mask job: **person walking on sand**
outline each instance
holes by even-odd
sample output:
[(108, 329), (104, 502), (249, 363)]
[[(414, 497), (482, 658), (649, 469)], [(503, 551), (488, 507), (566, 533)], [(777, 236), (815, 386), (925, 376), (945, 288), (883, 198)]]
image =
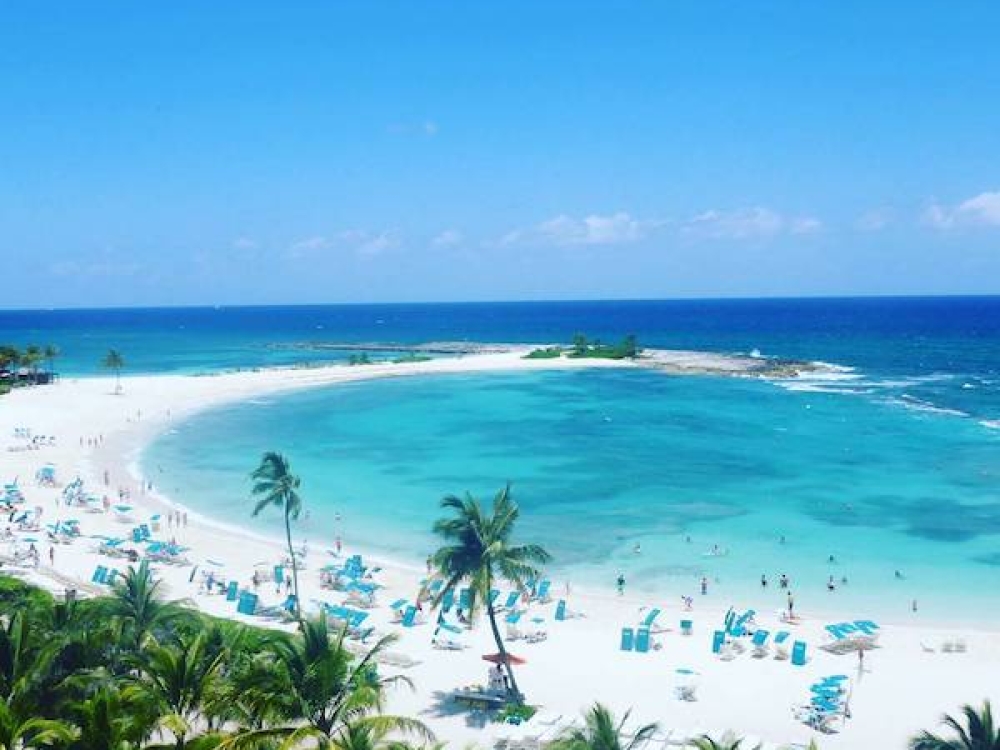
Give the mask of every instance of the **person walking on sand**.
[(617, 578), (616, 584), (619, 596), (622, 596), (624, 593), (625, 583), (626, 583), (624, 575), (620, 573)]
[(791, 620), (795, 618), (794, 611), (794, 599), (791, 591), (789, 591), (787, 597), (787, 603), (788, 619)]
[(707, 595), (708, 591), (708, 581), (707, 577), (702, 577), (700, 584), (700, 590), (702, 595)]
[(50, 544), (49, 550), (49, 554), (50, 566), (54, 567), (55, 551), (55, 546)]

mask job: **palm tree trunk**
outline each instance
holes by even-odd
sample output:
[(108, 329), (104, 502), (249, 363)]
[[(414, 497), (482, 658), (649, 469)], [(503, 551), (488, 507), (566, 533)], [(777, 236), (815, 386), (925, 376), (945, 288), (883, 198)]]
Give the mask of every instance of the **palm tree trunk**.
[(285, 522), (287, 543), (291, 562), (295, 597), (295, 611), (297, 620), (301, 621), (301, 610), (296, 556), (292, 545), (292, 541), (290, 529), (290, 518), (286, 504)]
[(500, 656), (502, 664), (506, 671), (510, 681), (509, 693), (513, 695), (514, 701), (518, 704), (523, 703), (523, 697), (517, 685), (512, 668), (509, 662), (508, 655), (506, 650), (498, 627), (492, 602), (487, 599), (487, 613), (491, 628)]

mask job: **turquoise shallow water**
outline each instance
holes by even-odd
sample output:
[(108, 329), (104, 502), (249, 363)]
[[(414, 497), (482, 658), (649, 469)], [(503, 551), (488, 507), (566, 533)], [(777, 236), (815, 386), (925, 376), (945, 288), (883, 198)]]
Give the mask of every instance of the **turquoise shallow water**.
[[(618, 573), (653, 602), (696, 594), (701, 575), (709, 577), (711, 599), (778, 610), (785, 602), (776, 577), (788, 573), (799, 609), (908, 619), (998, 622), (1000, 611), (1000, 434), (975, 420), (880, 396), (865, 381), (826, 390), (790, 390), (766, 382), (704, 377), (677, 378), (644, 371), (591, 371), (424, 377), (350, 384), (260, 400), (201, 414), (158, 439), (143, 456), (144, 469), (172, 496), (211, 517), (275, 529), (278, 518), (250, 521), (247, 476), (264, 449), (282, 450), (301, 476), (310, 516), (296, 531), (313, 545), (331, 544), (335, 536), (418, 564), (434, 543), (430, 531), (441, 495), (469, 490), (485, 498), (509, 478), (524, 512), (523, 535), (544, 544), (554, 555), (556, 573), (577, 585), (610, 587)], [(825, 590), (830, 574), (839, 583), (835, 593)], [(763, 573), (771, 583), (765, 591), (758, 584)], [(715, 545), (729, 554), (708, 556)]]

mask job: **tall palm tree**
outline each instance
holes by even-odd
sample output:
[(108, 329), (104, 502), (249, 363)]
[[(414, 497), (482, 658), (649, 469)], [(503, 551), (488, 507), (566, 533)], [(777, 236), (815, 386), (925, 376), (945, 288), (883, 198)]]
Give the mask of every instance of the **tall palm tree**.
[(525, 590), (530, 580), (540, 576), (539, 566), (550, 560), (550, 555), (539, 545), (515, 545), (512, 540), (519, 510), (511, 495), (511, 487), (509, 483), (495, 495), (491, 511), (485, 511), (479, 501), (467, 492), (464, 498), (451, 495), (441, 500), (441, 507), (452, 512), (450, 517), (437, 520), (433, 531), (446, 542), (432, 557), (432, 563), (446, 582), (434, 600), (436, 607), (448, 592), (454, 592), (457, 587), (467, 584), (470, 592), (469, 617), (473, 619), (485, 608), (502, 664), (509, 679), (511, 698), (518, 703), (523, 702), (523, 696), (518, 688), (496, 619), (496, 614), (490, 593), (496, 583), (503, 579), (520, 590)]
[(125, 361), (123, 355), (118, 351), (114, 349), (110, 349), (106, 354), (102, 361), (102, 366), (115, 371), (116, 379), (115, 394), (120, 394), (122, 391), (120, 381), (120, 374), (125, 365)]
[(49, 344), (44, 347), (43, 354), (44, 358), (48, 361), (49, 368), (48, 366), (50, 381), (54, 376), (54, 363), (56, 358), (60, 355), (60, 351), (58, 347), (52, 344)]
[[(761, 750), (760, 743), (752, 748), (748, 746), (743, 745), (744, 739), (736, 737), (728, 733), (719, 740), (716, 740), (706, 735), (697, 738), (691, 743), (691, 747), (697, 750)], [(814, 749), (815, 745), (812, 744), (809, 746)]]
[(995, 724), (990, 701), (985, 700), (981, 709), (968, 705), (962, 706), (960, 718), (945, 714), (941, 722), (954, 733), (955, 737), (951, 739), (946, 739), (925, 730), (910, 740), (909, 746), (910, 750), (1000, 750), (1000, 728)]
[(268, 742), (278, 744), (285, 750), (301, 747), (322, 750), (339, 750), (351, 737), (360, 738), (360, 733), (369, 732), (368, 737), (385, 739), (389, 734), (410, 734), (425, 739), (433, 739), (431, 732), (419, 721), (402, 717), (381, 715), (385, 689), (393, 684), (410, 684), (404, 676), (381, 677), (377, 674), (376, 659), (394, 639), (390, 636), (382, 639), (359, 658), (354, 656), (345, 645), (346, 628), (332, 637), (324, 614), (317, 619), (300, 622), (300, 633), (294, 637), (274, 644), (275, 661), (271, 670), (281, 672), (284, 684), (281, 691), (270, 691), (268, 713), (282, 717), (283, 721), (269, 722), (269, 726), (235, 733), (221, 743), (220, 748), (227, 750), (255, 750)]
[(104, 684), (100, 686), (85, 699), (69, 704), (67, 712), (80, 732), (66, 750), (134, 750), (147, 738), (153, 719), (148, 702), (144, 705), (138, 698), (125, 696), (113, 685)]
[(260, 463), (250, 476), (253, 481), (252, 495), (258, 498), (252, 514), (255, 518), (261, 511), (270, 506), (279, 507), (283, 512), (289, 558), (291, 562), (295, 596), (295, 606), (296, 616), (301, 622), (301, 612), (298, 577), (298, 566), (291, 535), (291, 522), (298, 519), (301, 512), (303, 503), (298, 491), (301, 479), (291, 473), (290, 464), (282, 454), (275, 452), (265, 452)]
[(549, 746), (553, 750), (631, 750), (640, 746), (658, 729), (658, 724), (654, 723), (642, 726), (631, 735), (631, 739), (626, 740), (623, 727), (628, 720), (631, 712), (627, 711), (617, 723), (614, 715), (604, 704), (596, 703), (585, 715), (585, 723), (582, 728), (576, 727), (568, 729)]

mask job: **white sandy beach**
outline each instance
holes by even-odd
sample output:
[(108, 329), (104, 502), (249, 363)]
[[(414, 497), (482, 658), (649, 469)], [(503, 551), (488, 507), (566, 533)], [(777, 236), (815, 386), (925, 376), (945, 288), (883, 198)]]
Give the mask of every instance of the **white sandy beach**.
[[(632, 707), (637, 721), (657, 721), (677, 737), (729, 729), (778, 745), (807, 742), (816, 733), (792, 717), (793, 706), (807, 702), (810, 683), (827, 674), (851, 676), (851, 717), (835, 734), (817, 736), (821, 748), (901, 747), (917, 729), (934, 727), (943, 712), (988, 698), (1000, 701), (1000, 635), (989, 630), (934, 630), (883, 621), (879, 648), (865, 654), (865, 671), (860, 674), (856, 655), (833, 655), (820, 649), (827, 620), (805, 618), (792, 628), (795, 639), (808, 642), (809, 663), (799, 668), (772, 658), (754, 659), (747, 652), (728, 662), (711, 655), (711, 639), (729, 605), (749, 609), (756, 602), (695, 602), (693, 613), (682, 612), (678, 601), (635, 600), (605, 592), (572, 590), (568, 606), (586, 616), (556, 623), (553, 618), (554, 601), (564, 597), (564, 582), (555, 580), (552, 603), (533, 605), (526, 618), (543, 617), (548, 636), (542, 643), (512, 642), (510, 650), (528, 661), (517, 673), (529, 701), (542, 707), (538, 717), (517, 734), (549, 734), (598, 699), (620, 712)], [(57, 504), (62, 485), (80, 475), (89, 491), (116, 499), (117, 488), (128, 488), (138, 521), (166, 511), (167, 503), (185, 504), (184, 497), (167, 498), (144, 490), (134, 473), (139, 451), (154, 435), (197, 411), (256, 396), (368, 378), (537, 368), (634, 367), (634, 363), (599, 360), (523, 360), (519, 350), (405, 364), (251, 371), (205, 376), (160, 375), (123, 378), (123, 393), (115, 396), (113, 378), (66, 380), (51, 386), (19, 389), (0, 399), (0, 482), (19, 481), (29, 507), (42, 506), (47, 524), (67, 515)], [(443, 651), (432, 647), (433, 621), (408, 629), (393, 625), (387, 604), (397, 598), (414, 598), (424, 572), (381, 559), (379, 605), (369, 619), (379, 630), (400, 634), (394, 649), (418, 662), (405, 670), (416, 690), (393, 693), (388, 710), (420, 717), (454, 747), (473, 742), (484, 747), (513, 731), (500, 725), (480, 726), (446, 699), (455, 687), (485, 681), (487, 665), (479, 655), (496, 651), (486, 626), (459, 637), (470, 646), (462, 651)], [(239, 530), (240, 518), (221, 525), (188, 511), (188, 527), (170, 531), (164, 523), (159, 538), (178, 537), (192, 563), (206, 570), (208, 559), (221, 562), (224, 577), (249, 583), (256, 562), (280, 560), (284, 544)], [(85, 591), (96, 564), (109, 564), (89, 535), (124, 536), (132, 527), (102, 513), (73, 512), (83, 527), (84, 538), (56, 548), (54, 569), (48, 565), (49, 544), (41, 542), (42, 563), (37, 570), (22, 570), (24, 577), (59, 592), (70, 584)], [(199, 594), (189, 566), (156, 565), (170, 598), (191, 600), (208, 613), (235, 617), (235, 605), (221, 596)], [(658, 648), (644, 655), (619, 650), (620, 628), (638, 624), (641, 605), (661, 605), (669, 631), (656, 636)], [(329, 561), (334, 539), (311, 539), (301, 598), (340, 602), (342, 594), (321, 589), (317, 570)], [(656, 360), (663, 368), (699, 372), (719, 365), (688, 352), (679, 354), (674, 369), (667, 354)], [(697, 701), (681, 701), (674, 695), (680, 667), (697, 672)], [(34, 435), (55, 436), (55, 445), (24, 451), (7, 450), (25, 442), (14, 436), (15, 428), (29, 428)], [(35, 486), (35, 472), (47, 462), (56, 465), (57, 488)], [(789, 628), (773, 612), (758, 609), (757, 624), (772, 631)], [(942, 653), (941, 642), (963, 637), (969, 649), (964, 653)], [(266, 604), (278, 604), (285, 598), (266, 585), (260, 591)], [(349, 539), (343, 554), (365, 553), (363, 540)], [(682, 617), (694, 620), (694, 634), (685, 637), (677, 631)], [(0, 554), (11, 555), (13, 545), (0, 545)]]

